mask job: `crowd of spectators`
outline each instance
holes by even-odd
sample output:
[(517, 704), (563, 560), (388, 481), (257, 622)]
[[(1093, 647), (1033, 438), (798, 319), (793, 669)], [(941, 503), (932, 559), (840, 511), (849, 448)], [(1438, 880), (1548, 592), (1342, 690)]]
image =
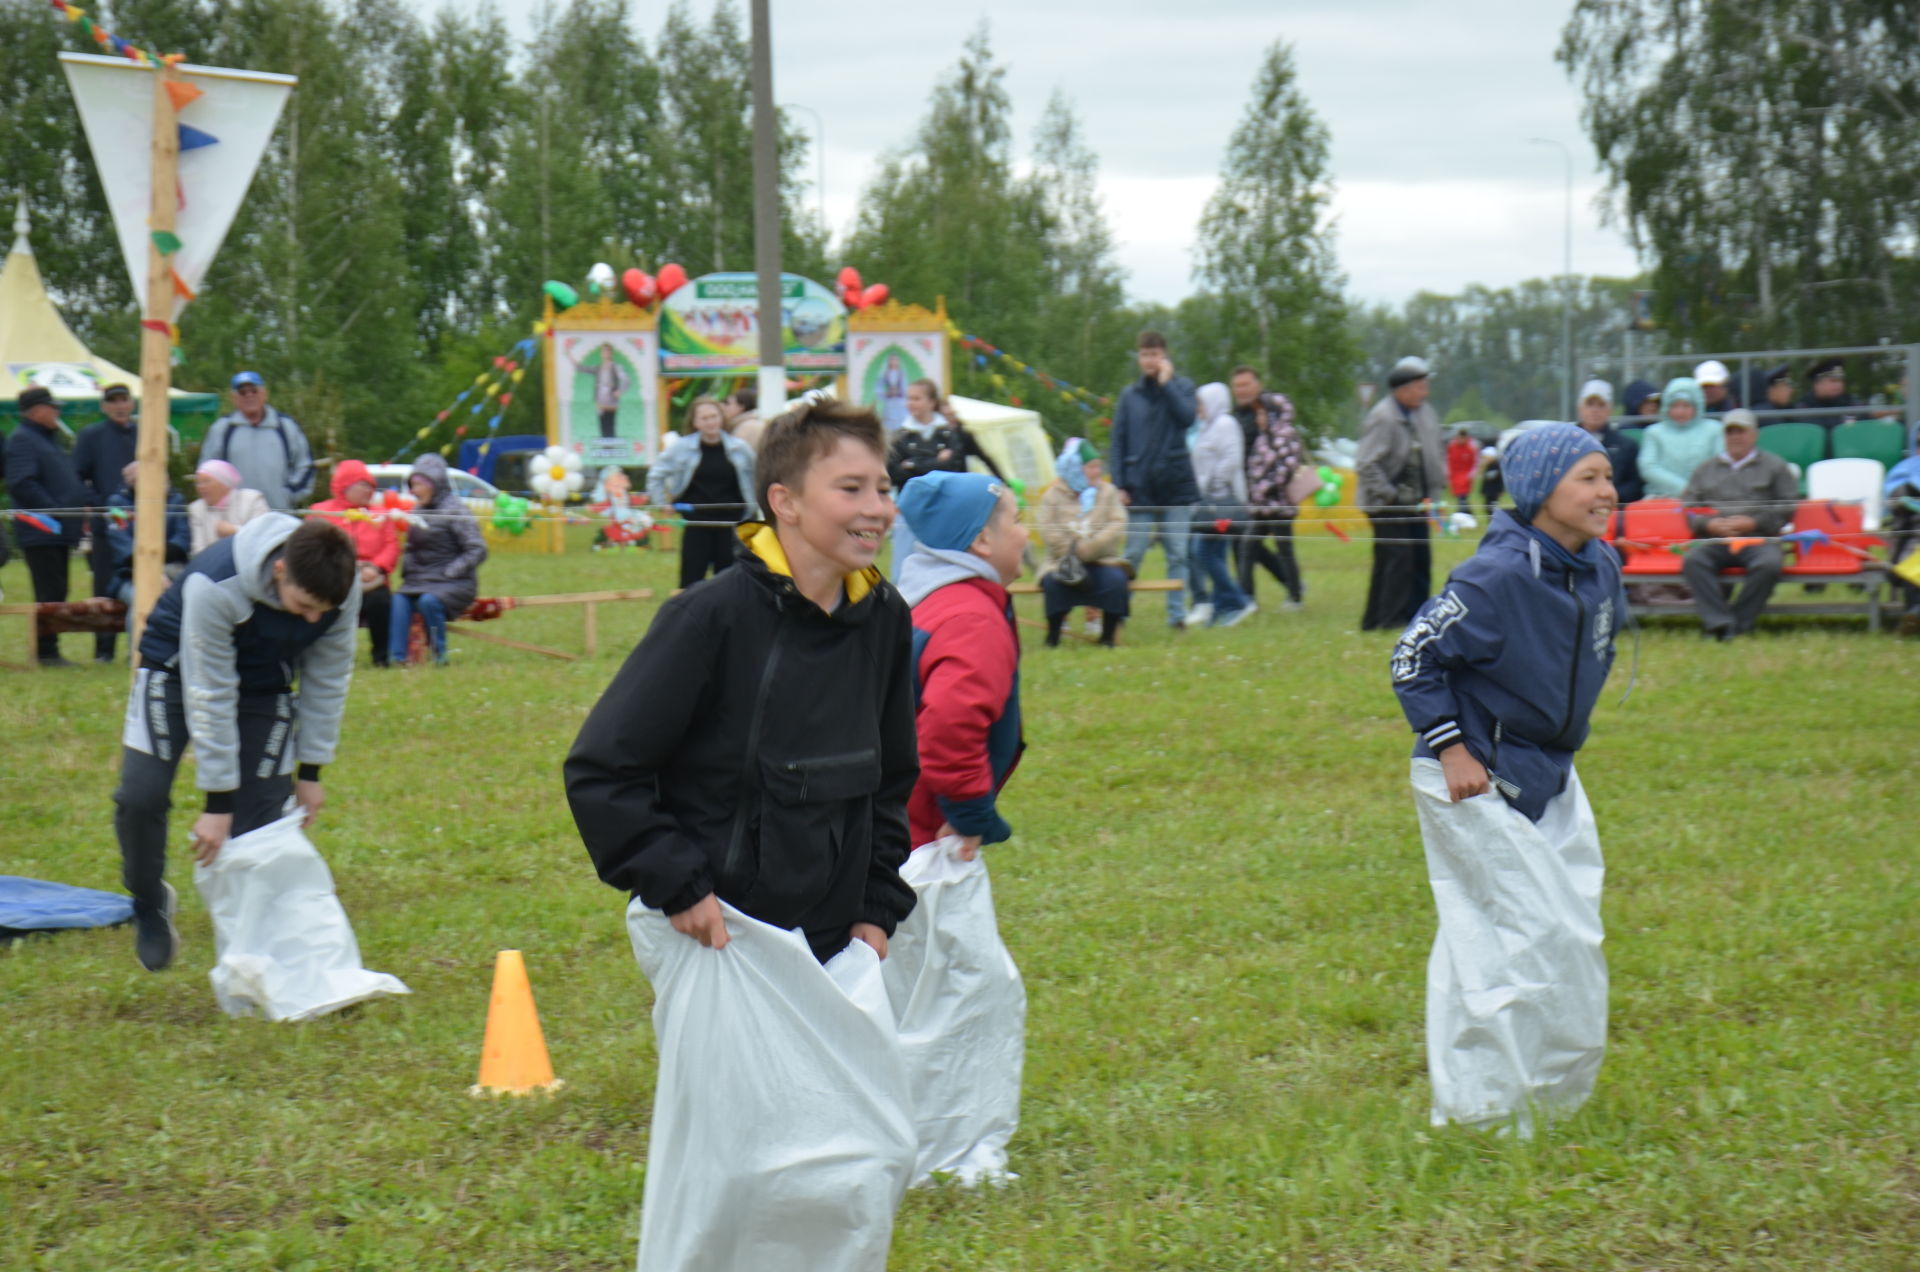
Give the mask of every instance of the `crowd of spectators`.
[[(47, 388), (28, 387), (15, 400), (21, 423), (6, 439), (5, 483), (15, 510), (14, 535), (27, 561), (36, 603), (68, 601), (71, 553), (88, 538), (93, 597), (132, 604), (137, 422), (130, 386), (110, 383), (101, 390), (102, 419), (78, 433), (71, 453), (59, 444), (61, 404)], [(376, 485), (365, 463), (345, 459), (332, 471), (331, 498), (311, 510), (347, 528), (359, 558), (363, 596), (359, 622), (369, 629), (376, 666), (406, 661), (414, 614), (422, 615), (433, 656), (446, 661), (445, 622), (467, 610), (477, 593), (477, 569), (488, 553), (477, 520), (448, 485), (446, 463), (435, 453), (417, 460), (408, 482), (418, 502), (402, 560), (397, 527), (390, 516), (370, 514)], [(271, 510), (292, 511), (310, 495), (316, 472), (308, 439), (296, 420), (268, 404), (268, 386), (258, 372), (242, 371), (231, 379), (232, 410), (213, 423), (200, 447), (191, 504), (170, 487), (166, 494), (165, 574), (176, 578), (194, 557)], [(42, 666), (65, 667), (58, 634), (42, 632), (36, 652)], [(115, 661), (116, 632), (95, 634), (95, 660)], [(389, 581), (398, 566), (404, 581), (396, 587)]]

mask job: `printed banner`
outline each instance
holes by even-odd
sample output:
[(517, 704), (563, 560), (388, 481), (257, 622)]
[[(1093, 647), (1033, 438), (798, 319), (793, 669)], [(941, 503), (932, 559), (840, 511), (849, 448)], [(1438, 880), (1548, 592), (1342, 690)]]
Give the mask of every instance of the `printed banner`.
[(890, 433), (907, 418), (906, 389), (913, 381), (924, 378), (934, 380), (944, 398), (950, 388), (945, 382), (947, 363), (943, 332), (855, 332), (848, 337), (848, 371), (849, 395), (854, 402), (875, 406)]
[[(179, 203), (174, 234), (179, 244), (169, 257), (176, 279), (175, 317), (199, 288), (243, 200), (296, 78), (292, 76), (181, 64), (175, 70), (200, 93), (180, 111)], [(151, 157), (156, 69), (121, 58), (61, 52), (61, 58), (112, 214), (130, 279), (144, 315), (149, 261), (152, 166)]]
[(649, 465), (655, 453), (657, 428), (653, 397), (657, 380), (651, 369), (659, 351), (655, 331), (630, 330), (555, 330), (549, 352), (553, 356), (554, 414), (560, 443), (579, 453), (589, 470), (604, 465)]
[[(758, 366), (759, 324), (756, 275), (749, 272), (704, 274), (676, 290), (660, 307), (660, 335), (663, 373), (675, 377), (734, 377)], [(782, 274), (782, 330), (786, 370), (800, 374), (837, 374), (846, 368), (847, 311), (829, 288), (798, 275)]]

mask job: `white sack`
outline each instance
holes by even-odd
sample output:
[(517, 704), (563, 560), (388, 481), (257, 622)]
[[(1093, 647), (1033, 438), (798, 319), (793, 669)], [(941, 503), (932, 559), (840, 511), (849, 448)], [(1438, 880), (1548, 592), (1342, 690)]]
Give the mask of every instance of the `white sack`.
[(194, 880), (213, 920), (217, 960), (209, 978), (221, 1009), (234, 1016), (261, 1015), (270, 1020), (295, 1021), (310, 1019), (377, 996), (411, 992), (397, 977), (364, 969), (350, 923), (338, 901), (329, 868), (302, 832), (304, 810), (297, 810), (277, 821), (226, 841), (211, 865), (194, 867)]
[(958, 858), (959, 839), (947, 838), (913, 851), (901, 872), (918, 897), (915, 908), (895, 934), (882, 967), (912, 1085), (918, 1144), (915, 1184), (927, 1183), (934, 1173), (951, 1174), (967, 1185), (1008, 1179), (1006, 1146), (1018, 1126), (1026, 998), (1020, 974), (998, 933), (984, 855), (966, 863)]
[(1591, 1094), (1605, 1049), (1608, 986), (1599, 905), (1604, 871), (1596, 824), (1576, 772), (1536, 825), (1494, 793), (1450, 804), (1440, 763), (1416, 757), (1411, 775), (1439, 922), (1428, 970), (1427, 1043), (1433, 1090), (1432, 1124), (1511, 1125), (1524, 1137), (1532, 1134), (1534, 1113), (1560, 1117), (1574, 1112)]
[(636, 959), (654, 987), (659, 1068), (648, 1154), (638, 1261), (642, 1272), (885, 1272), (894, 1216), (909, 1181), (914, 1155), (909, 1087), (876, 953), (858, 939), (822, 967), (800, 933), (774, 928), (721, 903), (731, 941), (717, 952), (672, 929), (669, 918), (635, 900), (628, 909), (628, 928)]

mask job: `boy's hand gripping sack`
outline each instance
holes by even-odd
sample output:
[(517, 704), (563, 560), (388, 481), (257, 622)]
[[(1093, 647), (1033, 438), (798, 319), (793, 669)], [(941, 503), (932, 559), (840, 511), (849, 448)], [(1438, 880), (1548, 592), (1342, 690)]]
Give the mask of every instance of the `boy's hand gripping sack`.
[(722, 903), (730, 942), (715, 951), (674, 930), (667, 916), (635, 900), (628, 909), (628, 929), (636, 959), (652, 984), (659, 1068), (648, 1153), (638, 1263), (643, 1272), (735, 1272), (746, 1269), (831, 1269), (835, 1272), (885, 1272), (894, 1216), (913, 1169), (914, 1143), (908, 1082), (875, 951), (857, 939), (822, 967), (800, 933), (774, 928)]
[(935, 1175), (952, 1175), (965, 1185), (1008, 1180), (1006, 1147), (1018, 1125), (1026, 1004), (1022, 978), (999, 935), (984, 856), (961, 862), (958, 839), (946, 838), (912, 852), (901, 873), (917, 894), (916, 907), (895, 933), (882, 969), (912, 1081), (919, 1148), (914, 1183), (926, 1183)]
[(304, 811), (296, 811), (275, 822), (228, 840), (210, 865), (195, 865), (194, 881), (214, 922), (217, 962), (209, 976), (220, 1008), (234, 1016), (260, 1015), (275, 1021), (307, 1020), (374, 997), (411, 992), (397, 977), (364, 969), (352, 928), (335, 894), (330, 870), (303, 833)]

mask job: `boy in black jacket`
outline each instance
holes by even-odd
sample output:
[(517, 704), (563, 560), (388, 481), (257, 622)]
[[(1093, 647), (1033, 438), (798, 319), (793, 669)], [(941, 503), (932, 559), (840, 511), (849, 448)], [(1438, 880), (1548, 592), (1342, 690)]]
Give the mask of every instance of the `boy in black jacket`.
[(564, 766), (569, 805), (601, 879), (670, 916), (674, 929), (717, 951), (729, 940), (719, 901), (773, 926), (800, 930), (822, 964), (857, 938), (884, 957), (888, 938), (915, 902), (899, 871), (910, 850), (906, 805), (917, 776), (910, 612), (872, 563), (893, 518), (883, 429), (872, 411), (827, 401), (803, 404), (772, 422), (761, 441), (756, 475), (759, 504), (773, 520), (738, 526), (737, 564), (669, 600), (587, 719)]

